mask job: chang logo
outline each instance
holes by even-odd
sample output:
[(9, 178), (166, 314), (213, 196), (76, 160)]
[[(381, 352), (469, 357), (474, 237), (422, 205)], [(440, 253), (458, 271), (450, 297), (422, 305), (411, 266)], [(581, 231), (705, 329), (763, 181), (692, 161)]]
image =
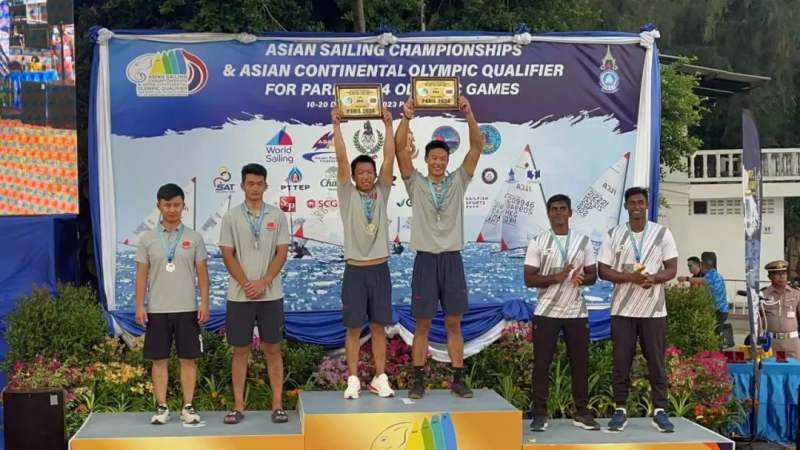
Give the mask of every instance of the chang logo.
[(325, 188), (329, 191), (336, 191), (338, 184), (338, 170), (335, 166), (333, 167), (329, 167), (325, 172), (323, 177), (320, 181), (320, 187)]
[(142, 54), (130, 61), (126, 68), (126, 75), (129, 81), (136, 85), (136, 96), (141, 97), (183, 97), (197, 93), (207, 85), (208, 79), (208, 70), (206, 64), (197, 56), (182, 48), (177, 48), (153, 53)]
[(433, 414), (430, 418), (424, 417), (421, 421), (417, 420), (410, 422), (401, 422), (391, 425), (380, 432), (371, 445), (370, 450), (458, 450), (458, 445), (455, 431), (451, 416), (447, 413)]
[(618, 67), (615, 59), (611, 53), (610, 46), (608, 44), (606, 53), (601, 62), (600, 68), (601, 72), (599, 78), (599, 82), (601, 89), (604, 93), (611, 94), (616, 93), (619, 89), (620, 81), (620, 77), (618, 73)]

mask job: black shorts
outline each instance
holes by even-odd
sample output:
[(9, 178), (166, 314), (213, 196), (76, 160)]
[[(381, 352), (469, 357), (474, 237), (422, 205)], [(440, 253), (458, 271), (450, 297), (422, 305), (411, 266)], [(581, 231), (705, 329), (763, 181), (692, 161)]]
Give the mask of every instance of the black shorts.
[(343, 278), (341, 298), (342, 302), (343, 323), (346, 328), (359, 328), (368, 322), (387, 326), (392, 324), (392, 305), (391, 301), (392, 291), (388, 261), (384, 263), (370, 266), (357, 266), (346, 264)]
[(440, 301), (444, 315), (462, 315), (468, 311), (468, 294), (462, 258), (460, 251), (435, 254), (426, 252), (417, 252), (414, 263), (411, 287), (412, 295), (412, 316), (416, 319), (430, 319), (434, 317)]
[(155, 360), (160, 360), (169, 358), (174, 339), (178, 357), (182, 359), (196, 359), (202, 356), (203, 347), (200, 327), (197, 317), (197, 311), (174, 313), (148, 313), (148, 320), (146, 327), (143, 354), (146, 359)]
[(228, 343), (235, 347), (250, 346), (253, 340), (253, 328), (257, 325), (260, 341), (264, 343), (277, 344), (283, 340), (284, 332), (284, 320), (283, 299), (269, 301), (228, 301), (226, 309), (226, 334)]

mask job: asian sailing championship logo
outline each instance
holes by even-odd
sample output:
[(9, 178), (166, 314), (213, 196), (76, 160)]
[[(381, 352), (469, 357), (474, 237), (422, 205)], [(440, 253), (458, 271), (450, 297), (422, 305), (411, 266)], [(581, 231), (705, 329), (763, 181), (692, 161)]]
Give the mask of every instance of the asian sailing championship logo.
[(206, 64), (197, 56), (182, 48), (177, 48), (153, 53), (148, 53), (140, 55), (131, 61), (126, 68), (126, 73), (128, 80), (136, 85), (136, 93), (138, 97), (183, 97), (197, 93), (205, 87), (208, 81), (208, 70)]

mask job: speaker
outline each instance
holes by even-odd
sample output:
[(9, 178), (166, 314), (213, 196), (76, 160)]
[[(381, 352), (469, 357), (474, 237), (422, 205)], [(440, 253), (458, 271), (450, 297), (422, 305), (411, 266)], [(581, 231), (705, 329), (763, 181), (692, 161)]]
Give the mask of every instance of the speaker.
[(48, 22), (50, 25), (69, 24), (73, 24), (73, 0), (47, 0), (47, 10)]
[(75, 129), (76, 125), (76, 101), (75, 86), (56, 84), (48, 84), (47, 87), (46, 103), (47, 107), (47, 123), (50, 127), (65, 129)]
[(39, 389), (35, 390), (4, 391), (3, 395), (5, 450), (66, 450), (67, 446), (65, 431), (63, 390), (57, 389)]
[(23, 82), (22, 91), (22, 114), (21, 119), (24, 124), (47, 126), (47, 91), (46, 84), (39, 82)]

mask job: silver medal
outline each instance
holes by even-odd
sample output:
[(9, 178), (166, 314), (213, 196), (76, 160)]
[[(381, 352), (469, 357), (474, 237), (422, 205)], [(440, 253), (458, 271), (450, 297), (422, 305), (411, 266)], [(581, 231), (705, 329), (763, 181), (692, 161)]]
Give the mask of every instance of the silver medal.
[(176, 266), (175, 263), (171, 262), (168, 262), (166, 265), (166, 271), (171, 273), (175, 271), (176, 270)]
[(255, 249), (259, 249), (259, 241), (256, 239), (253, 244)]

